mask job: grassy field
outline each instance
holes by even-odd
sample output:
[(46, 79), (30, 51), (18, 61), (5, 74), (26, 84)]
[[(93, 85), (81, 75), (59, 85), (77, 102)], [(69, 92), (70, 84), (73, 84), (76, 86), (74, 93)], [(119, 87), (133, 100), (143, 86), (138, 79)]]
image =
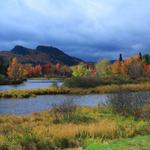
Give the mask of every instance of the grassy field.
[[(122, 138), (127, 138), (134, 137), (140, 135), (145, 135), (150, 134), (150, 122), (141, 120), (133, 117), (124, 117), (119, 115), (112, 112), (110, 108), (100, 107), (91, 108), (89, 107), (78, 107), (74, 111), (69, 113), (65, 112), (56, 112), (55, 110), (51, 110), (46, 112), (36, 113), (26, 116), (4, 115), (0, 115), (0, 150), (55, 150), (69, 148), (76, 148), (83, 147), (87, 141), (100, 141), (103, 143), (111, 142), (110, 141), (114, 140), (116, 141)], [(88, 149), (100, 147), (103, 145), (100, 144), (88, 142), (87, 150)], [(125, 148), (127, 142), (121, 141), (120, 141)], [(144, 140), (146, 146), (149, 143)], [(145, 136), (146, 140), (149, 137)], [(103, 146), (108, 146), (105, 144)], [(138, 137), (137, 140), (138, 143)]]
[(54, 94), (78, 94), (76, 95), (85, 94), (91, 94), (96, 93), (94, 94), (107, 93), (114, 93), (121, 89), (126, 91), (130, 91), (134, 92), (139, 91), (143, 91), (150, 90), (150, 83), (139, 83), (137, 84), (125, 84), (119, 85), (115, 84), (109, 85), (104, 85), (93, 88), (85, 88), (87, 89), (81, 88), (76, 88), (58, 87), (53, 87), (37, 89), (25, 90), (19, 90), (1, 91), (0, 94), (0, 98), (27, 98), (33, 96), (41, 95)]
[(149, 150), (150, 148), (150, 135), (147, 135), (143, 136), (139, 136), (132, 138), (124, 139), (120, 140), (116, 140), (102, 144), (103, 143), (93, 142), (95, 141), (91, 142), (88, 143), (86, 148), (84, 149), (89, 150)]

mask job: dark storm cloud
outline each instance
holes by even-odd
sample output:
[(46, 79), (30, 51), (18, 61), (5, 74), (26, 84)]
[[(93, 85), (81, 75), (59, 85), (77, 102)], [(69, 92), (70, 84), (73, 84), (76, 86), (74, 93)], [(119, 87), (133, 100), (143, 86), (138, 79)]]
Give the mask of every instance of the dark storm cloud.
[(120, 54), (118, 53), (123, 53), (125, 57), (129, 55), (138, 53), (140, 50), (144, 53), (149, 52), (150, 26), (150, 1), (148, 0), (118, 0), (82, 0), (34, 0), (2, 0), (0, 3), (0, 48), (1, 50), (13, 48), (12, 47), (17, 44), (21, 44), (25, 46), (33, 48), (40, 44), (49, 45), (55, 46), (62, 49), (71, 55), (74, 55), (83, 58), (87, 60), (96, 60), (104, 57), (114, 59)]

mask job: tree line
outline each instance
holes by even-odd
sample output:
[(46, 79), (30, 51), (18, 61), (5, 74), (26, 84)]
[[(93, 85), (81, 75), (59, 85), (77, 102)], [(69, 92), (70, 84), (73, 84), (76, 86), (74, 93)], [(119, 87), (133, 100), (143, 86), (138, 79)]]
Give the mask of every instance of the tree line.
[(99, 61), (95, 64), (83, 63), (81, 63), (75, 66), (70, 67), (65, 65), (59, 64), (60, 63), (55, 64), (51, 63), (34, 65), (30, 64), (22, 64), (18, 62), (17, 58), (13, 58), (9, 61), (7, 61), (0, 57), (0, 81), (9, 80), (16, 82), (25, 80), (26, 78), (35, 77), (72, 77), (70, 76), (79, 77), (92, 77), (105, 78), (105, 79), (113, 77), (129, 79), (134, 79), (150, 77), (150, 55), (148, 54), (142, 56), (141, 52), (139, 55), (130, 57), (124, 60), (121, 54), (120, 55), (118, 59), (119, 60), (114, 61), (114, 63), (110, 63), (108, 59), (103, 59)]
[(17, 58), (12, 58), (9, 63), (8, 61), (7, 61), (2, 58), (0, 58), (0, 81), (2, 81), (3, 83), (4, 80), (9, 81), (9, 80), (15, 83), (20, 82), (26, 79), (26, 78), (35, 77), (48, 77), (46, 78), (53, 77), (68, 77), (72, 75), (72, 71), (71, 68), (65, 65), (59, 64), (60, 63), (55, 64), (51, 63), (45, 64), (39, 64), (34, 66), (31, 64), (22, 64), (18, 62)]
[(124, 60), (123, 59), (122, 55), (120, 54), (119, 58), (111, 64), (108, 59), (103, 59), (99, 61), (94, 65), (84, 64), (86, 63), (80, 63), (79, 65), (72, 67), (73, 73), (71, 74), (75, 77), (84, 77), (91, 76), (95, 77), (108, 78), (113, 76), (117, 77), (121, 77), (133, 79), (137, 79), (143, 77), (150, 77), (150, 55), (148, 54), (142, 56), (142, 55), (140, 52), (139, 55), (133, 56), (128, 58)]

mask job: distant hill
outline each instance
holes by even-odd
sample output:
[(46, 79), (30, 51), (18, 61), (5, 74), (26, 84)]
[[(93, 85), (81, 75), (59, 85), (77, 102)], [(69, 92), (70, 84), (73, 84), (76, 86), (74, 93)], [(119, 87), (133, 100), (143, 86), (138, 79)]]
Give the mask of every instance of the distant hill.
[(43, 64), (51, 62), (54, 63), (60, 63), (65, 65), (69, 65), (69, 66), (78, 64), (79, 63), (84, 61), (80, 59), (75, 57), (70, 56), (65, 53), (61, 50), (57, 48), (53, 47), (45, 46), (39, 46), (35, 49), (32, 49), (28, 48), (18, 45), (11, 50), (9, 51), (2, 51), (0, 52), (0, 56), (1, 56), (5, 59), (9, 60), (13, 57), (16, 57), (20, 63), (28, 64), (29, 63), (34, 65), (39, 64)]
[(118, 60), (111, 60), (109, 61), (111, 65), (112, 64), (116, 62)]

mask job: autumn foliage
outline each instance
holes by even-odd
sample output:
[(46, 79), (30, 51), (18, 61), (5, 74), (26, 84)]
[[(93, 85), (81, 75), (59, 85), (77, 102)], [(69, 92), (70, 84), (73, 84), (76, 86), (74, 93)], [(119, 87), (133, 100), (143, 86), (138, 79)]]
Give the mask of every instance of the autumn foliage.
[(81, 77), (82, 76), (93, 76), (101, 78), (119, 77), (123, 76), (122, 77), (129, 79), (135, 79), (143, 77), (149, 77), (150, 75), (150, 57), (144, 55), (143, 57), (140, 52), (140, 55), (135, 56), (127, 58), (128, 59), (123, 60), (122, 56), (120, 53), (119, 59), (115, 61), (115, 62), (111, 64), (108, 60), (104, 59), (98, 62), (95, 66), (96, 67), (86, 67), (89, 65), (81, 63), (77, 66), (73, 67), (73, 76)]
[(142, 56), (141, 52), (140, 55), (135, 56), (124, 59), (123, 58), (121, 54), (120, 55), (118, 59), (112, 63), (110, 63), (107, 59), (103, 59), (99, 61), (99, 62), (95, 64), (89, 63), (81, 63), (75, 66), (70, 67), (59, 63), (55, 64), (54, 64), (50, 62), (46, 64), (35, 64), (37, 65), (29, 64), (20, 64), (15, 57), (8, 64), (8, 66), (7, 63), (2, 63), (4, 61), (1, 61), (1, 67), (5, 65), (2, 64), (5, 64), (6, 68), (4, 69), (8, 71), (5, 73), (10, 80), (15, 81), (20, 81), (30, 77), (72, 77), (70, 76), (79, 77), (95, 77), (100, 78), (105, 80), (109, 79), (124, 77), (122, 78), (130, 79), (149, 78), (150, 76), (150, 55), (146, 54), (147, 55)]
[(22, 64), (18, 63), (16, 58), (13, 58), (7, 70), (7, 72), (9, 79), (13, 80), (14, 81), (18, 81), (23, 80), (26, 76), (26, 70), (23, 68)]

